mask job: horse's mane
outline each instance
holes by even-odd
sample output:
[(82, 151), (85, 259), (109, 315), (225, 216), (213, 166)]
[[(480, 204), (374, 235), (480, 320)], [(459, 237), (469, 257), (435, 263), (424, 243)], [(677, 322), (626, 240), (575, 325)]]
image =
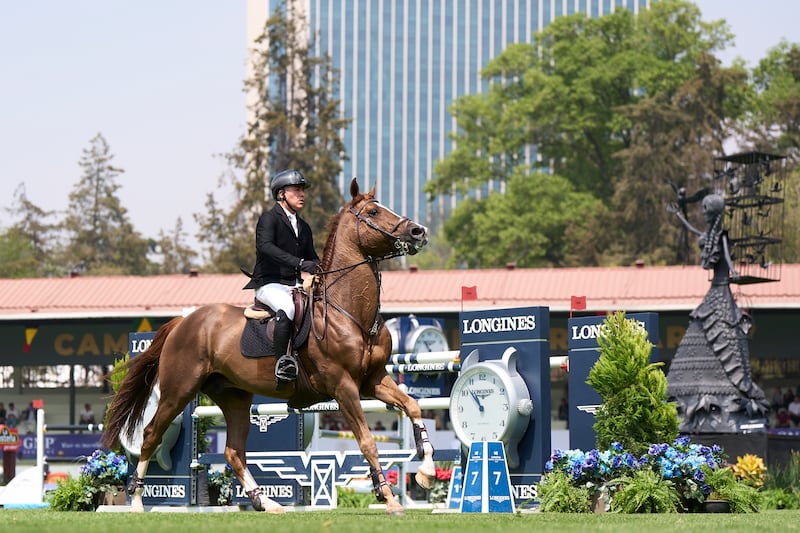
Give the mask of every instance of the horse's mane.
[(368, 194), (359, 193), (351, 201), (341, 208), (337, 214), (332, 217), (327, 226), (327, 239), (323, 251), (323, 255), (320, 266), (323, 271), (329, 268), (332, 261), (336, 233), (342, 216), (347, 209), (356, 205), (363, 200), (367, 199)]

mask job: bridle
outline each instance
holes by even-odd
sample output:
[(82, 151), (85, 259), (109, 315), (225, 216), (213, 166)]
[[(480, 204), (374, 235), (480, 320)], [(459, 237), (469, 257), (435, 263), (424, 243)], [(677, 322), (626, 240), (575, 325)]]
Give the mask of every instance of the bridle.
[[(402, 241), (400, 236), (394, 234), (403, 224), (411, 221), (406, 216), (398, 216), (398, 220), (389, 231), (385, 230), (364, 214), (365, 209), (372, 203), (380, 205), (376, 199), (372, 198), (365, 201), (358, 210), (350, 206), (347, 211), (354, 215), (356, 219), (392, 241), (394, 250), (381, 256), (372, 256), (368, 255), (362, 260), (353, 264), (338, 268), (318, 272), (317, 275), (321, 278), (327, 275), (341, 272), (345, 273), (329, 284), (320, 283), (321, 293), (321, 299), (324, 304), (329, 304), (351, 320), (370, 338), (370, 352), (374, 342), (374, 338), (378, 331), (381, 323), (380, 310), (380, 301), (381, 279), (379, 267), (380, 261), (408, 254), (415, 245)], [(367, 330), (354, 316), (341, 306), (327, 297), (327, 289), (340, 280), (357, 267), (364, 264), (369, 264), (377, 282), (378, 300), (376, 315), (371, 328)], [(327, 305), (323, 307), (323, 335), (319, 334), (312, 323), (315, 337), (320, 341), (324, 336), (327, 320)], [(359, 248), (361, 249), (361, 224), (356, 224), (356, 236)], [(335, 246), (335, 237), (330, 246)]]
[[(401, 241), (400, 236), (393, 234), (402, 225), (409, 222), (408, 218), (404, 216), (399, 216), (397, 221), (391, 230), (387, 231), (377, 225), (370, 218), (363, 215), (364, 210), (372, 203), (380, 205), (378, 201), (373, 198), (365, 201), (361, 207), (356, 211), (352, 206), (347, 210), (354, 215), (358, 221), (363, 222), (369, 227), (393, 241), (394, 251), (378, 259), (378, 261), (407, 254), (413, 245), (406, 242)], [(360, 226), (356, 226), (356, 231), (359, 247), (361, 243)]]

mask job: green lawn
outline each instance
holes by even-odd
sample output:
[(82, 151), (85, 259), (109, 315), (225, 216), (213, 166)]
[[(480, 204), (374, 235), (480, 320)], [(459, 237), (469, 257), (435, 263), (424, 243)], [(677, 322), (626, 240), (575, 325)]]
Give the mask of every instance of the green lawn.
[(800, 531), (800, 511), (766, 511), (755, 514), (700, 514), (644, 515), (601, 514), (589, 515), (548, 513), (511, 514), (433, 514), (429, 511), (410, 510), (403, 516), (385, 516), (381, 510), (341, 509), (331, 511), (291, 512), (276, 516), (250, 511), (226, 513), (86, 513), (40, 510), (0, 509), (0, 530), (4, 532), (29, 531), (33, 533), (77, 531), (84, 533), (138, 532), (149, 533), (173, 532), (188, 533), (208, 532), (221, 533), (281, 533), (285, 532), (344, 533), (449, 533), (500, 531), (504, 533), (559, 532), (586, 532), (607, 531), (617, 533), (708, 532), (719, 531), (765, 532), (770, 531), (781, 532)]

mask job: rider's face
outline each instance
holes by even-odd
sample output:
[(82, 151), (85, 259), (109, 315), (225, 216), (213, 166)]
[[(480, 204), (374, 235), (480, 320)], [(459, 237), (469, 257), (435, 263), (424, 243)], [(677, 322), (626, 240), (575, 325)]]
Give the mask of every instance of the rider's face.
[(300, 211), (304, 206), (305, 191), (303, 186), (295, 185), (290, 185), (284, 188), (284, 200), (287, 206), (294, 212)]

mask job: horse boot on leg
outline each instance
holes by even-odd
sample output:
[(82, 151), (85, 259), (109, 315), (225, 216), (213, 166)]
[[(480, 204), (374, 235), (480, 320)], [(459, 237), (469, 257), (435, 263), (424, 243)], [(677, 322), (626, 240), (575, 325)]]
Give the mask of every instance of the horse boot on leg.
[(275, 374), (279, 383), (291, 382), (296, 380), (297, 376), (297, 360), (288, 350), (293, 327), (292, 321), (287, 316), (284, 311), (279, 310), (274, 320), (274, 335), (273, 342), (277, 359), (275, 369)]

